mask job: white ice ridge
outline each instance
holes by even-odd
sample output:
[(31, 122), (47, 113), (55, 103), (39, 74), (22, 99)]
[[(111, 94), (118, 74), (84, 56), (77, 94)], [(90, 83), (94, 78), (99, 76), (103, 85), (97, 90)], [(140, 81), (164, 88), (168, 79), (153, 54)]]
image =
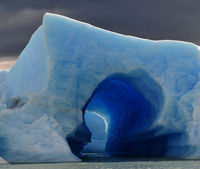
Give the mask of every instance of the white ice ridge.
[[(1, 98), (0, 107), (0, 157), (9, 162), (47, 162), (76, 161), (80, 159), (73, 154), (66, 139), (83, 121), (82, 109), (89, 100), (97, 87), (103, 80), (120, 72), (120, 79), (133, 87), (135, 91), (141, 94), (147, 104), (151, 105), (151, 111), (156, 110), (151, 115), (145, 116), (143, 121), (144, 127), (139, 126), (130, 131), (134, 133), (147, 133), (153, 131), (154, 137), (164, 136), (165, 140), (165, 151), (161, 156), (167, 157), (196, 158), (200, 159), (200, 64), (200, 51), (198, 46), (194, 44), (186, 42), (165, 40), (161, 41), (153, 41), (119, 34), (108, 31), (59, 15), (47, 13), (44, 16), (42, 25), (36, 31), (32, 36), (29, 43), (20, 55), (16, 63), (8, 73), (0, 73)], [(100, 112), (102, 104), (106, 104), (93, 101), (90, 107), (91, 111)], [(108, 125), (109, 138), (112, 138), (112, 126), (115, 131), (115, 124), (111, 119)], [(115, 112), (110, 106), (108, 110), (105, 105), (106, 113), (101, 114), (109, 117), (109, 111)], [(167, 136), (174, 132), (173, 138)], [(110, 152), (109, 142), (106, 146)], [(147, 126), (144, 120), (150, 121)], [(115, 154), (115, 146), (111, 151)]]

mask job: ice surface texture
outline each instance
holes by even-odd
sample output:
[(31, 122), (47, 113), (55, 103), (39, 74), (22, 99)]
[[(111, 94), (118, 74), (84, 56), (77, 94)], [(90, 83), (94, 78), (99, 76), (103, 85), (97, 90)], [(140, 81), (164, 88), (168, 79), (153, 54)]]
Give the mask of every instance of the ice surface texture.
[[(0, 157), (9, 162), (51, 162), (80, 160), (77, 156), (81, 156), (81, 151), (103, 152), (116, 155), (151, 156), (187, 158), (200, 158), (200, 58), (199, 47), (190, 43), (178, 41), (153, 41), (122, 35), (97, 28), (93, 26), (65, 17), (52, 14), (45, 14), (42, 24), (33, 35), (30, 41), (10, 71), (0, 73), (1, 98), (0, 111)], [(91, 140), (87, 146), (84, 145)]]

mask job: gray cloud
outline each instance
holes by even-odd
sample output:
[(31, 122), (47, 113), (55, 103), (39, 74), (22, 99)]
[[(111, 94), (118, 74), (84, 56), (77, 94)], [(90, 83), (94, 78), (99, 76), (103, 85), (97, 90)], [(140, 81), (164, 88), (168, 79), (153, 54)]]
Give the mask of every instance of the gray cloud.
[(170, 39), (190, 41), (200, 45), (200, 24), (199, 20), (200, 16), (200, 12), (199, 8), (200, 4), (200, 0), (128, 0), (124, 1), (118, 0), (46, 0), (22, 0), (14, 1), (0, 0), (0, 56), (17, 55), (22, 51), (32, 34), (42, 22), (42, 17), (45, 12), (51, 12), (65, 15), (66, 16), (83, 21), (88, 22), (93, 25), (106, 29), (117, 32), (145, 38), (155, 39)]

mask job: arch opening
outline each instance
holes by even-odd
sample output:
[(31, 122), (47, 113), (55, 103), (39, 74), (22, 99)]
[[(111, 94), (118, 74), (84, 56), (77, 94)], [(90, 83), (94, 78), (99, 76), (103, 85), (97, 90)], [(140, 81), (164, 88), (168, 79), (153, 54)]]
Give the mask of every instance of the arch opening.
[[(151, 127), (157, 118), (158, 114), (162, 109), (164, 101), (164, 95), (161, 86), (144, 71), (140, 69), (137, 69), (128, 73), (120, 73), (114, 74), (108, 77), (101, 82), (94, 91), (92, 95), (86, 104), (83, 108), (83, 114), (87, 127), (91, 131), (92, 135), (98, 135), (99, 130), (103, 129), (103, 123), (97, 127), (91, 128), (91, 123), (97, 123), (97, 119), (93, 117), (94, 113), (92, 114), (87, 112), (95, 112), (96, 117), (103, 117), (107, 123), (108, 127), (106, 135), (106, 141), (102, 136), (102, 142), (104, 139), (105, 145), (104, 150), (100, 150), (109, 154), (120, 155), (138, 155), (141, 150), (144, 152), (140, 155), (144, 155), (150, 147), (143, 148), (144, 141), (149, 141), (152, 137), (154, 132), (151, 129)], [(94, 119), (90, 121), (85, 120), (88, 118)], [(91, 139), (92, 143), (94, 141)], [(96, 128), (96, 131), (93, 129)]]
[(108, 127), (108, 123), (105, 117), (101, 116), (100, 113), (87, 111), (85, 113), (84, 119), (85, 123), (89, 129), (92, 135), (91, 136), (91, 142), (87, 144), (84, 148), (83, 152), (94, 153), (103, 153), (105, 152), (105, 148), (107, 139)]

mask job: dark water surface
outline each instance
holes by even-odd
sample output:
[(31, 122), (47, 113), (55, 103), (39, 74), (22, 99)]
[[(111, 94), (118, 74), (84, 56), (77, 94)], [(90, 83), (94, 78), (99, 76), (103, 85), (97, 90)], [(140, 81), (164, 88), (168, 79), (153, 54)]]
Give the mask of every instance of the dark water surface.
[(93, 155), (88, 154), (83, 160), (82, 162), (57, 163), (53, 163), (33, 164), (10, 164), (0, 165), (0, 169), (83, 169), (115, 169), (200, 169), (200, 160), (179, 160), (173, 159), (147, 158), (143, 158), (121, 157), (113, 157), (100, 154), (91, 154)]

